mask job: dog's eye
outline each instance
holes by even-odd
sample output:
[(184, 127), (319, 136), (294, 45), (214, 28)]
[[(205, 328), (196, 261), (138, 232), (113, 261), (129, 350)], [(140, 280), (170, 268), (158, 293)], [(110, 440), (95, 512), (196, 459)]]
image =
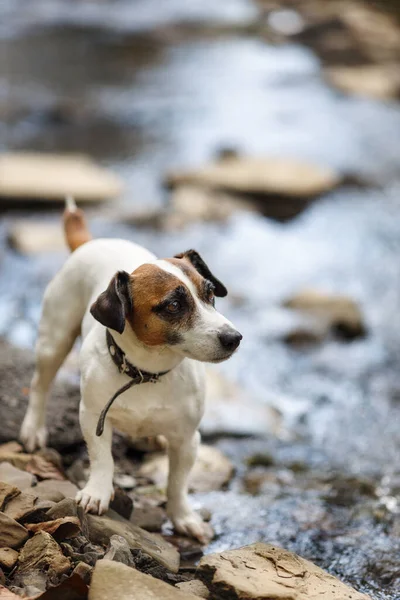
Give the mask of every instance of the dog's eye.
[(214, 305), (215, 303), (215, 297), (213, 289), (209, 289), (207, 293), (207, 301), (212, 304)]
[(181, 304), (180, 302), (176, 300), (168, 304), (166, 307), (167, 312), (174, 314), (178, 313), (181, 309)]

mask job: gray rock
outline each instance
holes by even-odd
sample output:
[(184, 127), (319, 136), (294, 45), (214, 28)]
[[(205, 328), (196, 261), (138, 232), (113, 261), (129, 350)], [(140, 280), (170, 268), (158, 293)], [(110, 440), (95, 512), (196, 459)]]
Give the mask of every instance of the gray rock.
[[(7, 462), (0, 463), (0, 481), (6, 483), (15, 487), (23, 491), (32, 486), (35, 481), (35, 477), (32, 474), (17, 468)], [(0, 436), (2, 427), (1, 420), (1, 406), (0, 409)], [(1, 392), (1, 382), (0, 384), (0, 394)], [(0, 371), (1, 373), (1, 366)]]
[(0, 480), (0, 510), (3, 510), (3, 508), (7, 503), (9, 501), (14, 498), (20, 494), (20, 490), (16, 487)]
[(161, 536), (144, 531), (144, 530), (121, 518), (117, 521), (107, 517), (103, 517), (92, 515), (88, 515), (89, 533), (89, 538), (91, 542), (105, 546), (107, 545), (114, 534), (125, 538), (131, 550), (139, 550), (164, 567), (173, 572), (177, 572), (179, 567), (179, 555), (176, 549), (165, 541)]
[[(0, 345), (0, 443), (18, 439), (19, 432), (26, 408), (27, 398), (23, 391), (24, 387), (29, 388), (34, 366), (34, 356), (33, 352), (16, 348), (2, 339)], [(61, 449), (82, 442), (82, 435), (79, 424), (78, 408), (80, 396), (79, 387), (65, 382), (56, 382), (52, 391), (49, 405), (47, 422), (49, 430), (49, 445), (54, 448)], [(12, 483), (22, 489), (16, 481)], [(0, 474), (0, 481), (6, 481)], [(0, 464), (0, 473), (3, 466)], [(26, 476), (33, 477), (27, 473)]]
[(157, 532), (161, 531), (162, 525), (166, 520), (166, 516), (165, 512), (161, 507), (157, 506), (146, 505), (142, 507), (136, 507), (132, 515), (130, 520), (133, 524), (146, 530), (152, 532)]
[(135, 598), (142, 600), (198, 600), (198, 597), (186, 592), (183, 592), (159, 580), (120, 563), (106, 560), (102, 560), (97, 563), (93, 572), (92, 581), (89, 592), (88, 600), (116, 600), (131, 600)]
[(38, 483), (32, 490), (41, 500), (50, 500), (58, 503), (66, 498), (74, 499), (76, 495), (78, 488), (72, 483), (68, 481), (50, 480), (46, 480)]
[(133, 567), (134, 563), (130, 548), (128, 543), (124, 537), (117, 535), (113, 535), (110, 539), (109, 545), (106, 552), (103, 559), (105, 559), (122, 563), (128, 566)]
[(84, 582), (85, 584), (89, 585), (91, 578), (93, 570), (93, 567), (84, 562), (79, 562), (74, 569), (72, 575), (76, 575), (80, 577)]
[(4, 514), (5, 513), (0, 512), (0, 548), (8, 547), (15, 549), (20, 547), (29, 537), (29, 533), (26, 528), (19, 524), (18, 522)]

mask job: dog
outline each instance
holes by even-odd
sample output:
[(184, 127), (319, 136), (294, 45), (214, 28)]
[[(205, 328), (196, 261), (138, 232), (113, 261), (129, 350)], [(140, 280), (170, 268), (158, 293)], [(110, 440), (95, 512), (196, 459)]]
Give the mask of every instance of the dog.
[(192, 249), (167, 259), (158, 259), (144, 247), (121, 239), (92, 239), (82, 211), (69, 198), (64, 214), (64, 226), (67, 243), (72, 253), (45, 291), (36, 347), (36, 366), (31, 385), (28, 407), (21, 427), (20, 438), (29, 452), (46, 445), (47, 435), (45, 420), (46, 402), (51, 383), (78, 336), (83, 336), (79, 360), (81, 375), (80, 423), (90, 459), (90, 475), (85, 487), (77, 493), (76, 501), (88, 512), (103, 514), (113, 497), (113, 460), (111, 447), (113, 427), (132, 438), (164, 436), (167, 441), (169, 464), (167, 495), (167, 513), (176, 531), (205, 543), (209, 540), (209, 527), (191, 507), (188, 500), (188, 477), (194, 463), (200, 438), (198, 429), (204, 410), (205, 382), (204, 362), (217, 363), (229, 359), (239, 346), (242, 336), (227, 318), (215, 310), (215, 297), (227, 296), (227, 289), (213, 274), (197, 252)]

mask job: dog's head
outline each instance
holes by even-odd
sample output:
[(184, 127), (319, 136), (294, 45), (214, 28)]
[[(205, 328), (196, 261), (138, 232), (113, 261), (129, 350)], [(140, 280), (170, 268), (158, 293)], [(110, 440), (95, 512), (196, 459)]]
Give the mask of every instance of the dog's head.
[(205, 362), (220, 362), (230, 357), (240, 344), (241, 335), (228, 320), (215, 310), (215, 297), (223, 297), (227, 295), (226, 287), (213, 275), (204, 261), (196, 251), (190, 250), (173, 258), (142, 265), (131, 274), (121, 270), (113, 277), (108, 287), (91, 306), (91, 313), (93, 317), (108, 328), (123, 334), (127, 321), (139, 340), (147, 346), (167, 346), (184, 356)]

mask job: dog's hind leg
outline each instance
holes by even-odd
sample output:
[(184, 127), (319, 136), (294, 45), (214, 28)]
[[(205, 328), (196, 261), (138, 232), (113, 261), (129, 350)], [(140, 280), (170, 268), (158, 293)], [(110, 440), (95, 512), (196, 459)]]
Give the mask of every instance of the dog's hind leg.
[(27, 450), (31, 452), (39, 447), (44, 447), (47, 441), (46, 416), (46, 406), (50, 387), (57, 372), (73, 345), (75, 340), (79, 333), (80, 315), (73, 302), (68, 303), (68, 298), (62, 300), (62, 285), (58, 289), (52, 281), (45, 294), (43, 310), (36, 347), (36, 365), (31, 384), (28, 407), (20, 431), (20, 438)]

